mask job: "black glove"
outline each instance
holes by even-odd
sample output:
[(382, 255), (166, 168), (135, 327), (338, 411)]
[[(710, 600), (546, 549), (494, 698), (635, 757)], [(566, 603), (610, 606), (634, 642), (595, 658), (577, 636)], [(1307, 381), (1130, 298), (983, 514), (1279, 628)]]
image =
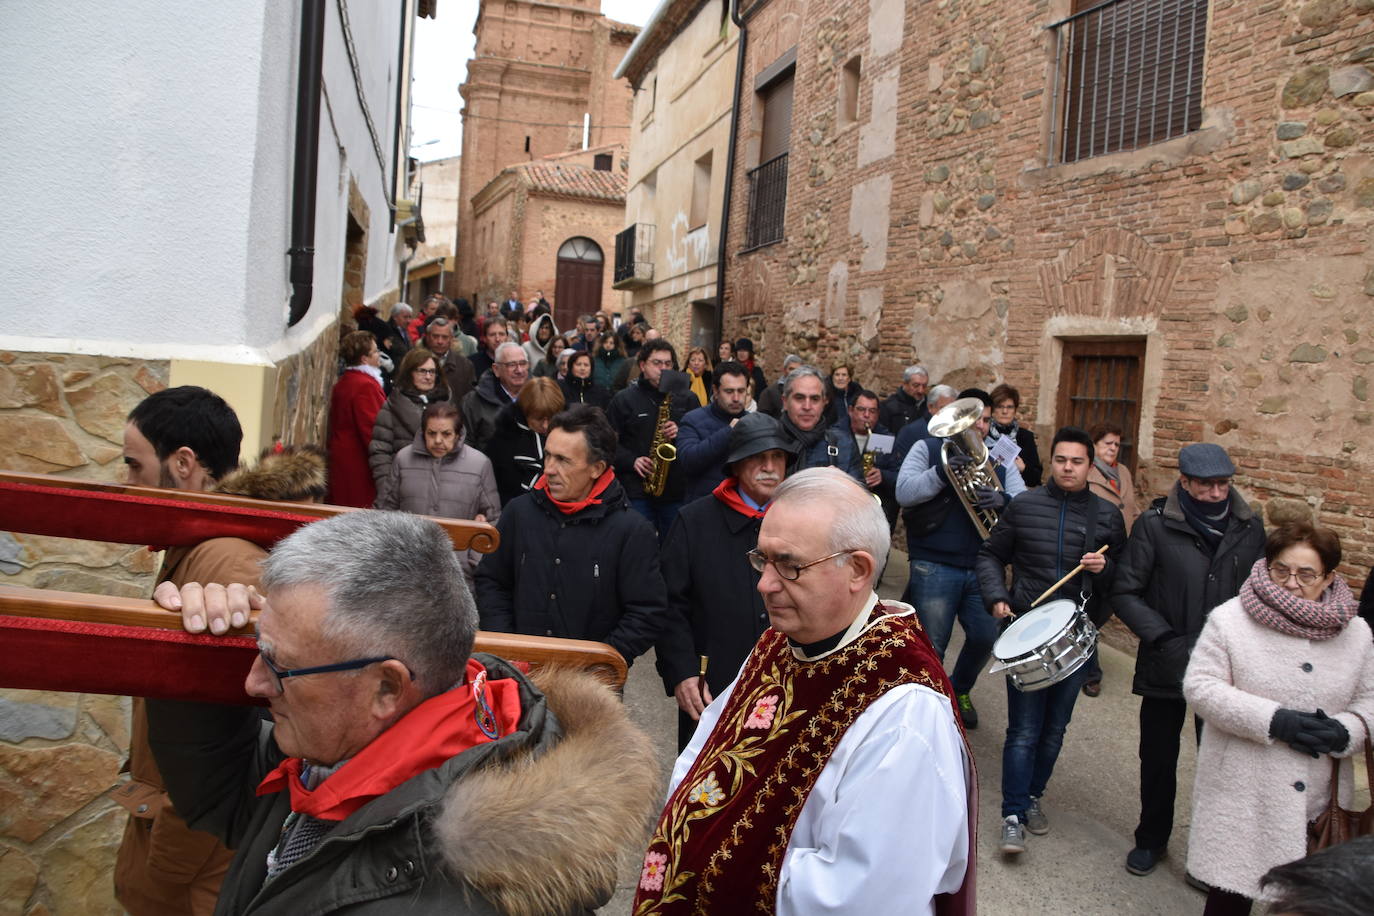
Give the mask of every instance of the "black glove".
[(975, 486), (974, 490), (976, 497), (976, 505), (979, 509), (988, 510), (998, 510), (1006, 504), (1006, 499), (1004, 493), (990, 487)]
[(1320, 753), (1329, 754), (1341, 752), (1349, 745), (1350, 738), (1348, 730), (1337, 720), (1328, 716), (1320, 707), (1315, 714), (1314, 731), (1318, 728), (1324, 728), (1324, 740), (1321, 745), (1314, 748)]
[(973, 459), (965, 453), (957, 450), (951, 449), (948, 455), (947, 462), (950, 467), (957, 471), (962, 471), (973, 463)]
[(1327, 717), (1324, 712), (1313, 714), (1285, 708), (1279, 708), (1271, 721), (1269, 732), (1271, 738), (1286, 743), (1296, 751), (1317, 758), (1322, 754), (1343, 748), (1349, 741), (1348, 732), (1340, 723)]

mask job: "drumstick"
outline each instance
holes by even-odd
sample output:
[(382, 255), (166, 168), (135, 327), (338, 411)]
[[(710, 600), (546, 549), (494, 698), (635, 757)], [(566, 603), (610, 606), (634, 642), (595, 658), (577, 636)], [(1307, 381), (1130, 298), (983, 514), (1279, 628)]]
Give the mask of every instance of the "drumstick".
[[(1034, 608), (1052, 594), (1061, 586), (1084, 569), (1084, 565), (1081, 563), (1059, 580), (1053, 584), (1043, 593), (1031, 603), (1030, 608)], [(1096, 551), (1099, 554), (1107, 552), (1109, 544), (1105, 544)]]
[(704, 702), (705, 700), (705, 680), (708, 664), (708, 656), (704, 655), (699, 655), (699, 692), (701, 695)]

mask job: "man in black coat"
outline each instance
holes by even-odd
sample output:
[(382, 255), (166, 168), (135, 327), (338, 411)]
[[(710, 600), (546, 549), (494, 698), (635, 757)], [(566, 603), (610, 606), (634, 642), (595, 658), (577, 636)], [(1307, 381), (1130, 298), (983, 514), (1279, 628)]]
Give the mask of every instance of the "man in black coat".
[(442, 366), (444, 379), (448, 385), (451, 403), (458, 406), (475, 385), (476, 380), (471, 360), (461, 355), (453, 345), (457, 326), (445, 318), (435, 318), (429, 325), (422, 339), (424, 346), (431, 351)]
[(931, 411), (927, 402), (927, 393), (929, 386), (929, 373), (922, 365), (911, 365), (904, 370), (902, 384), (894, 394), (882, 403), (878, 421), (895, 435), (905, 426), (912, 421), (929, 418)]
[[(1188, 659), (1211, 610), (1235, 596), (1256, 560), (1263, 555), (1265, 538), (1262, 522), (1230, 484), (1236, 468), (1223, 448), (1210, 442), (1184, 446), (1179, 455), (1180, 477), (1166, 497), (1159, 498), (1137, 519), (1117, 572), (1111, 601), (1116, 614), (1140, 639), (1132, 692), (1141, 696), (1139, 753), (1141, 816), (1135, 832), (1136, 847), (1127, 855), (1126, 869), (1134, 875), (1149, 874), (1165, 854), (1173, 823), (1177, 761), (1186, 708), (1181, 686)], [(1195, 719), (1195, 735), (1200, 741), (1201, 721)]]
[(667, 340), (656, 338), (645, 342), (637, 357), (640, 374), (636, 381), (614, 395), (605, 413), (619, 440), (612, 465), (624, 488), (630, 505), (650, 522), (660, 542), (665, 537), (683, 502), (685, 474), (677, 461), (669, 462), (665, 485), (660, 495), (651, 495), (644, 489), (656, 463), (651, 447), (660, 428), (661, 406), (669, 398), (667, 418), (662, 424), (664, 443), (674, 444), (678, 436), (679, 424), (686, 413), (700, 406), (686, 385), (685, 376), (675, 371), (677, 364), (675, 350)]
[(750, 566), (745, 554), (756, 546), (758, 533), (769, 500), (784, 476), (791, 444), (774, 418), (753, 412), (739, 419), (730, 430), (726, 477), (713, 492), (689, 503), (681, 510), (663, 546), (660, 557), (668, 596), (667, 623), (656, 646), (657, 666), (668, 694), (676, 697), (679, 708), (679, 751), (686, 746), (706, 705), (731, 682), (770, 621), (757, 588), (759, 576)]
[[(1080, 428), (1064, 427), (1055, 434), (1052, 447), (1052, 477), (1048, 483), (1025, 492), (1008, 503), (977, 556), (976, 568), (984, 603), (998, 619), (1026, 613), (1035, 599), (1067, 573), (1081, 565), (1085, 568), (1048, 597), (1076, 600), (1084, 591), (1089, 594), (1087, 611), (1096, 621), (1103, 621), (1110, 611), (1106, 602), (1126, 536), (1120, 509), (1089, 491), (1086, 481), (1095, 456), (1092, 438)], [(1070, 676), (1046, 688), (1023, 693), (1007, 679), (1008, 725), (1003, 755), (1001, 852), (1010, 854), (1025, 852), (1025, 829), (1037, 834), (1047, 833), (1050, 826), (1039, 802), (1052, 774), (1084, 675), (1081, 667)], [(1012, 586), (1008, 592), (1003, 569), (1012, 566)]]
[(480, 561), (474, 578), (481, 628), (494, 631), (604, 641), (631, 662), (650, 647), (663, 627), (666, 602), (655, 537), (647, 521), (631, 508), (610, 464), (616, 450), (616, 436), (599, 407), (577, 405), (552, 417), (545, 447), (545, 472), (532, 491), (514, 499), (503, 509), (498, 526), (500, 546)]
[(688, 502), (710, 494), (726, 475), (724, 465), (731, 448), (732, 428), (745, 416), (744, 408), (749, 396), (748, 374), (743, 365), (732, 361), (724, 361), (717, 365), (711, 378), (712, 396), (710, 403), (687, 412), (680, 425), (677, 443), (677, 463), (686, 477), (684, 501)]

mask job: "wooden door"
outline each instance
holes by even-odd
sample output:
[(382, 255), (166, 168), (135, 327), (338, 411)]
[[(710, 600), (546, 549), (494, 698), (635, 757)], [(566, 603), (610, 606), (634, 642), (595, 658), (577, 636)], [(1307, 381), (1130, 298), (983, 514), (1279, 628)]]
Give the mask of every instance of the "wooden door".
[(1116, 422), (1123, 430), (1120, 460), (1135, 472), (1138, 459), (1137, 449), (1145, 351), (1145, 339), (1122, 339), (1100, 340), (1070, 339), (1064, 341), (1056, 415), (1056, 427), (1075, 426), (1088, 430), (1100, 422)]
[(579, 237), (568, 240), (560, 247), (557, 260), (554, 308), (556, 325), (560, 328), (571, 328), (580, 315), (592, 314), (600, 309), (604, 263), (601, 248), (589, 239)]

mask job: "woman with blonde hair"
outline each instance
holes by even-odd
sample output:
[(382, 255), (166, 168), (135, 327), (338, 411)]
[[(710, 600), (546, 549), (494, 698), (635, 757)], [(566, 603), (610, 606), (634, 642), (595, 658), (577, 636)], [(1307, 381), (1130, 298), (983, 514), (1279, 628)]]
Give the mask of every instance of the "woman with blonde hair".
[[(1204, 723), (1197, 760), (1187, 871), (1211, 887), (1204, 916), (1248, 914), (1267, 870), (1307, 854), (1307, 825), (1327, 807), (1334, 762), (1363, 750), (1374, 715), (1374, 647), (1369, 626), (1357, 614), (1356, 599), (1336, 570), (1341, 558), (1340, 538), (1331, 530), (1301, 523), (1282, 526), (1267, 538), (1264, 557), (1255, 563), (1238, 596), (1213, 609), (1193, 651), (1183, 684), (1183, 695)], [(1339, 803), (1351, 807), (1352, 767), (1339, 765)]]
[(693, 347), (686, 354), (684, 365), (685, 371), (689, 379), (691, 392), (697, 397), (700, 406), (706, 406), (709, 401), (709, 392), (711, 388), (712, 373), (707, 352), (703, 347)]

